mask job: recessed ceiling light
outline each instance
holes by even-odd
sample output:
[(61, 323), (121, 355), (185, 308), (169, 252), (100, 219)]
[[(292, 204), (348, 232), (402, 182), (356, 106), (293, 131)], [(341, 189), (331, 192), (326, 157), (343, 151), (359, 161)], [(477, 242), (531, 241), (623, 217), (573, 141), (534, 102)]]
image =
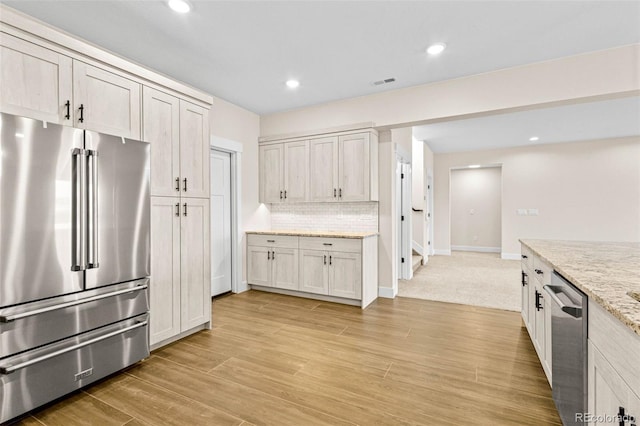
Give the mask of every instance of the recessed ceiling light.
[(482, 166), (478, 165), (469, 165), (468, 168), (473, 168), (471, 169), (475, 168), (479, 168)]
[(297, 88), (300, 84), (298, 80), (291, 79), (291, 80), (286, 81), (286, 86), (289, 88), (293, 89)]
[(186, 13), (190, 11), (191, 7), (185, 0), (169, 0), (168, 3), (169, 7), (173, 10), (179, 13)]
[(446, 44), (442, 43), (436, 43), (429, 46), (426, 51), (429, 55), (437, 55), (441, 53), (445, 50), (446, 46)]
[(535, 136), (534, 136), (530, 138), (529, 137), (529, 141), (530, 141), (534, 142), (539, 140), (539, 137)]

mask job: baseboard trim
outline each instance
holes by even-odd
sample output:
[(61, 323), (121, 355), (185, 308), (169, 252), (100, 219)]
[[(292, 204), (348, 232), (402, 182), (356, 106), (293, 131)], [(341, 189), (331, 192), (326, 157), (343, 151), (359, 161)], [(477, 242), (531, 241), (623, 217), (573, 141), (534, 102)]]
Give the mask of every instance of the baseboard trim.
[(519, 253), (503, 253), (505, 252), (501, 253), (501, 259), (508, 260), (520, 260), (521, 258), (521, 254)]
[(240, 293), (248, 291), (249, 289), (247, 281), (242, 280), (235, 292), (236, 293)]
[(476, 252), (497, 253), (501, 253), (501, 248), (499, 247), (491, 247), (471, 246), (451, 246), (451, 250), (454, 251), (465, 251)]
[(311, 299), (324, 301), (344, 304), (349, 305), (361, 307), (362, 301), (360, 300), (350, 299), (326, 295), (316, 294), (291, 290), (255, 285), (252, 284), (250, 289), (255, 290), (286, 295), (306, 298)]
[(378, 293), (379, 297), (384, 298), (388, 298), (392, 299), (396, 297), (397, 293), (397, 288), (395, 291), (393, 288), (387, 287), (379, 287), (378, 289)]
[(449, 249), (434, 249), (433, 255), (443, 255), (450, 256), (451, 254), (451, 250)]

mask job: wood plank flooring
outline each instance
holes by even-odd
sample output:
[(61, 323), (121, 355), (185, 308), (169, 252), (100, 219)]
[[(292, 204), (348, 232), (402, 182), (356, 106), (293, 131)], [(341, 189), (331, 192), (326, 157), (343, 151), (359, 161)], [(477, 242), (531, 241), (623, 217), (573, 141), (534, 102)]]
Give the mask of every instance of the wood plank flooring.
[(20, 422), (26, 425), (246, 425), (458, 425), (462, 424), (485, 425), (561, 424), (543, 371), (518, 313), (415, 299), (379, 299), (366, 309), (255, 291), (215, 299), (213, 306), (214, 330), (201, 332), (152, 353), (150, 358), (123, 372), (38, 411)]

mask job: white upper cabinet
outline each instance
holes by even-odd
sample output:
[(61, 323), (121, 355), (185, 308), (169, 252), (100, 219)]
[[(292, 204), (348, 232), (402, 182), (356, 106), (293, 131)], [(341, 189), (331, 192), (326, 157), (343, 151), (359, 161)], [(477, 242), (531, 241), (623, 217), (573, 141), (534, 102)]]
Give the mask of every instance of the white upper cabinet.
[(321, 201), (338, 201), (338, 191), (339, 187), (338, 170), (338, 137), (326, 137), (328, 138), (312, 139), (309, 143), (309, 175), (310, 201), (316, 202)]
[(79, 61), (73, 60), (74, 99), (73, 106), (76, 127), (134, 139), (140, 139), (141, 133), (141, 84), (106, 70)]
[(209, 154), (210, 150), (209, 135), (209, 110), (180, 99), (180, 171), (182, 196), (205, 198), (210, 198), (209, 187), (210, 180), (209, 171)]
[(58, 53), (4, 33), (0, 37), (0, 111), (8, 113), (46, 121), (54, 123), (72, 125), (73, 121), (72, 90), (72, 59)]
[(284, 201), (284, 189), (283, 144), (276, 144), (263, 146), (259, 147), (259, 173), (260, 201), (263, 203), (275, 203)]
[(365, 201), (370, 199), (370, 159), (369, 150), (370, 142), (368, 133), (339, 136), (339, 149), (338, 153), (339, 163), (338, 171), (339, 181), (338, 185), (339, 193), (339, 197), (341, 201)]
[(284, 143), (284, 202), (301, 202), (306, 201), (308, 197), (309, 175), (309, 148), (308, 141), (293, 142)]
[(180, 146), (179, 142), (180, 132), (180, 111), (178, 98), (145, 86), (143, 90), (143, 139), (151, 144), (151, 196), (174, 196), (180, 194)]
[(308, 140), (294, 140), (275, 143), (268, 142), (260, 146), (260, 200), (264, 203), (297, 202), (339, 202), (378, 201), (378, 157), (377, 134), (372, 130), (362, 132), (312, 138)]

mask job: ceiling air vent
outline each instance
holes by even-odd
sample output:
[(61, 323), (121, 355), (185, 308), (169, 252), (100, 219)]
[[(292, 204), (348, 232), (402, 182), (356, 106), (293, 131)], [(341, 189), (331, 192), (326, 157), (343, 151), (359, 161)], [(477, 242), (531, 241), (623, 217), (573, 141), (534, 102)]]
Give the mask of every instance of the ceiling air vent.
[(392, 83), (396, 81), (396, 79), (394, 78), (388, 78), (386, 79), (373, 82), (373, 85), (376, 86)]

